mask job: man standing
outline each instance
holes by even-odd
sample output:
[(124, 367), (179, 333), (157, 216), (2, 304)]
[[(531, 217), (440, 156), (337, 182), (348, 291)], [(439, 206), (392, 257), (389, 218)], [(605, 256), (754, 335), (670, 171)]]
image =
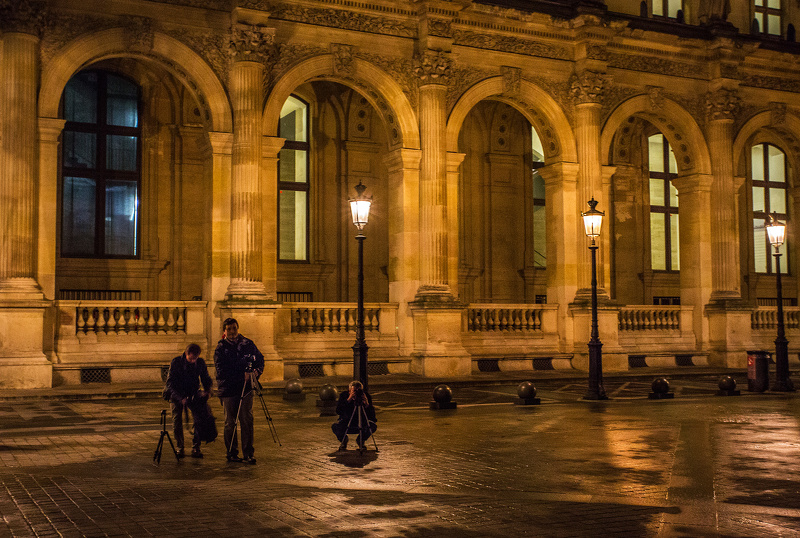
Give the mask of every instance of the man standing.
[[(215, 351), (214, 358), (218, 388), (224, 411), (224, 437), (228, 462), (243, 462), (256, 464), (253, 445), (253, 385), (264, 370), (264, 357), (253, 342), (240, 334), (237, 319), (227, 318), (223, 323), (223, 337), (219, 342)], [(238, 456), (238, 446), (236, 434), (237, 412), (240, 425), (243, 459)]]
[[(191, 456), (195, 458), (203, 458), (200, 448), (201, 439), (198, 424), (198, 414), (201, 406), (205, 407), (207, 399), (210, 395), (212, 383), (204, 360), (199, 357), (201, 350), (199, 345), (193, 343), (188, 346), (183, 354), (173, 359), (171, 363), (164, 391), (165, 398), (170, 400), (175, 440), (177, 447), (177, 458), (185, 457), (184, 448), (183, 413), (188, 407), (192, 412), (194, 431)], [(201, 382), (204, 390), (199, 391)]]

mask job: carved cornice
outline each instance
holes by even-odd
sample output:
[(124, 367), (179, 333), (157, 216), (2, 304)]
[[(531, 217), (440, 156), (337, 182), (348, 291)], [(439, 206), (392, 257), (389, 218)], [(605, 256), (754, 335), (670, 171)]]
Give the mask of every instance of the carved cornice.
[(47, 12), (47, 8), (44, 2), (32, 0), (0, 0), (0, 29), (4, 32), (17, 32), (41, 36), (46, 26)]
[(587, 70), (577, 74), (573, 74), (569, 80), (570, 92), (570, 96), (575, 104), (584, 104), (588, 103), (601, 104), (607, 89), (610, 83), (610, 76), (606, 74)]
[(433, 36), (447, 38), (453, 38), (452, 21), (453, 20), (437, 18), (427, 18), (427, 32), (429, 36)]
[(626, 54), (610, 52), (607, 56), (608, 65), (615, 68), (652, 73), (684, 77), (699, 78), (706, 78), (707, 73), (705, 67), (699, 64), (676, 62), (668, 59), (651, 56)]
[(233, 0), (157, 0), (162, 3), (200, 8), (221, 10), (230, 12), (236, 2)]
[(389, 19), (385, 17), (376, 17), (342, 10), (330, 9), (309, 8), (283, 5), (285, 6), (277, 6), (271, 10), (271, 18), (305, 23), (313, 25), (330, 27), (348, 30), (373, 33), (403, 37), (416, 37), (416, 28), (411, 24)]
[(234, 61), (255, 61), (268, 65), (274, 62), (277, 54), (274, 38), (275, 29), (257, 25), (239, 24), (235, 24), (232, 29), (229, 52)]
[(415, 54), (414, 61), (414, 71), (422, 85), (427, 84), (447, 84), (452, 72), (452, 61), (448, 53), (441, 51), (426, 50), (421, 54)]
[(795, 80), (772, 76), (758, 75), (751, 75), (743, 78), (740, 84), (747, 86), (784, 91), (798, 93), (800, 93), (800, 80)]
[(717, 120), (734, 120), (740, 106), (740, 99), (736, 90), (723, 88), (720, 88), (715, 91), (706, 93), (706, 108), (707, 116), (710, 121)]
[(572, 58), (572, 52), (565, 46), (560, 46), (550, 43), (523, 39), (506, 35), (488, 34), (464, 30), (455, 30), (453, 34), (454, 44), (476, 48), (506, 52), (553, 59), (568, 60)]

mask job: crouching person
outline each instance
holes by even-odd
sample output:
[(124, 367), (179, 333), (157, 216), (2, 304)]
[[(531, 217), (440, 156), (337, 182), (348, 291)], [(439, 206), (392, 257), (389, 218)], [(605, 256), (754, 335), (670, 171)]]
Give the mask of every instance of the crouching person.
[[(164, 398), (170, 401), (177, 454), (179, 458), (185, 457), (183, 418), (184, 410), (189, 409), (192, 413), (193, 423), (192, 458), (203, 458), (200, 448), (201, 440), (209, 441), (216, 437), (216, 427), (207, 402), (212, 390), (212, 382), (204, 360), (200, 357), (201, 349), (199, 345), (193, 343), (188, 346), (183, 354), (173, 359), (171, 363), (164, 391)], [(213, 428), (213, 432), (208, 431)]]
[(347, 434), (358, 434), (356, 441), (360, 450), (364, 450), (366, 441), (377, 429), (377, 419), (371, 396), (365, 391), (361, 382), (353, 381), (349, 384), (348, 391), (341, 393), (338, 400), (336, 410), (339, 419), (331, 426), (333, 431), (340, 443), (339, 450), (346, 450), (349, 439)]

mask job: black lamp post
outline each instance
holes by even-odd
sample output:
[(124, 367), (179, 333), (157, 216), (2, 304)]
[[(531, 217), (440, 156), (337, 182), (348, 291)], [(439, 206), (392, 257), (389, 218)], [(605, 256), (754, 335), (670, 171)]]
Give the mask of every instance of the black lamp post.
[(591, 282), (592, 296), (592, 319), (591, 338), (588, 345), (589, 349), (589, 387), (583, 399), (590, 400), (604, 400), (608, 399), (603, 386), (602, 373), (602, 344), (599, 338), (597, 311), (597, 287), (596, 254), (598, 247), (596, 240), (600, 233), (604, 212), (598, 211), (596, 207), (598, 202), (592, 198), (588, 203), (590, 210), (582, 214), (586, 235), (592, 240), (589, 248), (591, 252), (592, 274)]
[(362, 383), (366, 392), (368, 386), (367, 366), (368, 348), (365, 339), (364, 312), (364, 298), (363, 283), (364, 279), (363, 268), (363, 243), (366, 237), (363, 233), (363, 229), (368, 220), (371, 203), (371, 198), (364, 196), (365, 186), (360, 182), (355, 188), (358, 196), (349, 200), (354, 225), (359, 229), (356, 237), (358, 244), (358, 297), (357, 318), (356, 341), (352, 348), (354, 353), (354, 378)]
[(776, 265), (777, 309), (778, 323), (777, 336), (775, 343), (776, 380), (770, 390), (774, 391), (790, 392), (795, 390), (789, 377), (788, 358), (788, 342), (785, 336), (780, 260), (781, 254), (778, 250), (785, 240), (785, 224), (777, 221), (770, 214), (770, 222), (766, 227), (770, 244), (773, 246)]

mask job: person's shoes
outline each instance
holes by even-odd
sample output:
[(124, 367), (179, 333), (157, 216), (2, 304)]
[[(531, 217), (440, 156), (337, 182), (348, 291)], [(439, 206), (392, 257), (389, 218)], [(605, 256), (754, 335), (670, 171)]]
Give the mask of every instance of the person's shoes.
[(245, 463), (253, 465), (256, 464), (257, 461), (255, 457), (251, 455), (252, 456), (246, 456), (242, 461)]
[(362, 451), (366, 450), (365, 443), (362, 441), (360, 436), (358, 436), (356, 442), (357, 440), (358, 449)]
[(344, 435), (338, 450), (341, 451), (345, 451), (347, 448), (348, 443), (349, 439), (347, 435)]
[(227, 459), (228, 462), (241, 462), (244, 460), (236, 454), (228, 454)]
[(191, 457), (194, 458), (203, 458), (203, 455), (200, 449), (198, 448), (194, 448), (191, 453)]
[(176, 457), (179, 459), (181, 459), (185, 457), (185, 453), (183, 448), (181, 448), (176, 451)]

